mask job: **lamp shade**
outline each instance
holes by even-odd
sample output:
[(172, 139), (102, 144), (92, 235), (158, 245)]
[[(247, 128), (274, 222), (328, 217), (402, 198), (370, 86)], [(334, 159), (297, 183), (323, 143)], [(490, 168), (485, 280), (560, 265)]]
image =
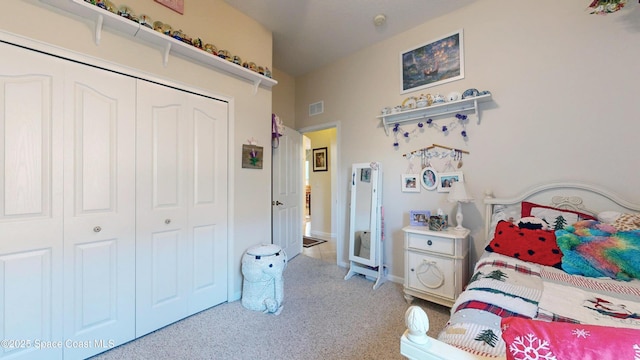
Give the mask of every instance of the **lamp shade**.
[(453, 182), (448, 196), (448, 202), (469, 202), (473, 200), (473, 199), (468, 193), (465, 186), (465, 183), (460, 181), (461, 182)]

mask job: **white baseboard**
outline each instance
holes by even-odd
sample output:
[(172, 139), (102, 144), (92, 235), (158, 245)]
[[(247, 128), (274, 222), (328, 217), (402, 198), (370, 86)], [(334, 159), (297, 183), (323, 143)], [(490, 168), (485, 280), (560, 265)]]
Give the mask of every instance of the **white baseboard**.
[(315, 231), (311, 230), (310, 233), (311, 236), (314, 237), (322, 239), (335, 239), (336, 237), (336, 235), (335, 234), (318, 231)]

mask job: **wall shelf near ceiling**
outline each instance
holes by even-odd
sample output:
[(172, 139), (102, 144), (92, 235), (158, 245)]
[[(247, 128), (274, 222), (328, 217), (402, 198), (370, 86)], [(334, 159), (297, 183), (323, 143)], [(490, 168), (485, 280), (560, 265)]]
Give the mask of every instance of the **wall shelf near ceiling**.
[(95, 41), (99, 46), (103, 28), (107, 28), (127, 36), (134, 37), (161, 49), (163, 57), (163, 64), (167, 66), (170, 53), (175, 54), (226, 73), (235, 76), (253, 83), (255, 94), (259, 86), (270, 88), (278, 83), (273, 79), (238, 65), (166, 35), (148, 28), (142, 25), (82, 0), (40, 0), (43, 2), (70, 13), (95, 22)]
[(480, 122), (480, 116), (478, 104), (492, 100), (492, 94), (487, 94), (455, 101), (437, 104), (426, 107), (418, 108), (377, 116), (381, 121), (386, 134), (389, 135), (389, 128), (395, 124), (400, 124), (413, 121), (425, 120), (429, 118), (435, 118), (465, 112), (469, 112), (476, 115), (478, 123)]

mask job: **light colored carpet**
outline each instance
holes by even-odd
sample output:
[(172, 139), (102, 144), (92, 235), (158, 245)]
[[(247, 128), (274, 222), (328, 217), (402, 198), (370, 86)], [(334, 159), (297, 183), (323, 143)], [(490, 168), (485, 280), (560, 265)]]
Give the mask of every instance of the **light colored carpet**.
[[(404, 314), (408, 306), (403, 297), (402, 285), (386, 281), (376, 290), (372, 290), (373, 283), (358, 275), (345, 281), (344, 276), (348, 270), (315, 258), (299, 255), (290, 261), (284, 273), (284, 308), (280, 315), (266, 314), (245, 309), (239, 301), (221, 304), (97, 356), (93, 359), (327, 359), (402, 359), (399, 348), (399, 339), (405, 329)], [(448, 318), (449, 309), (417, 299), (412, 304), (421, 306), (429, 314), (431, 327), (428, 335), (435, 336), (443, 328)]]

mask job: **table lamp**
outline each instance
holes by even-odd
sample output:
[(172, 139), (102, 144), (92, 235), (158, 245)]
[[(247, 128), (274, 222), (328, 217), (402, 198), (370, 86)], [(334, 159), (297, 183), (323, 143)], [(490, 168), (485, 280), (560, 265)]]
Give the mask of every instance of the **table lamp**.
[(456, 219), (457, 225), (454, 230), (461, 231), (466, 229), (462, 226), (463, 217), (461, 209), (461, 203), (467, 203), (473, 201), (473, 199), (468, 193), (465, 186), (464, 182), (459, 181), (457, 182), (453, 182), (448, 196), (448, 202), (457, 202), (458, 204)]

